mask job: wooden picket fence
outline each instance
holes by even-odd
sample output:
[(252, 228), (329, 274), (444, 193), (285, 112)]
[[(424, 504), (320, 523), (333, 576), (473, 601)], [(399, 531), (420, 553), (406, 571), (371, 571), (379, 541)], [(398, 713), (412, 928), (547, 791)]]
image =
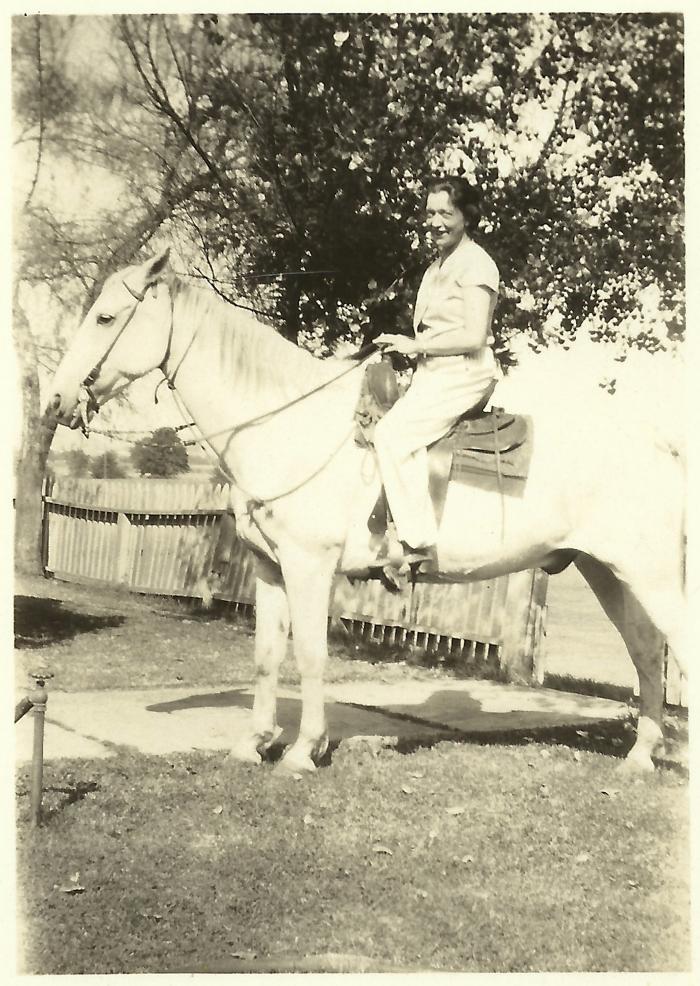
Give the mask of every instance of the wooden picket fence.
[[(130, 591), (200, 598), (219, 537), (220, 519), (228, 504), (228, 487), (180, 480), (132, 480), (71, 479), (60, 477), (45, 481), (45, 569), (61, 580), (125, 586)], [(540, 572), (525, 572), (476, 583), (456, 585), (414, 584), (398, 594), (389, 592), (379, 580), (353, 581), (341, 576), (335, 580), (330, 615), (352, 634), (397, 645), (406, 644), (455, 658), (469, 673), (498, 675), (509, 680), (535, 683), (543, 681), (543, 640), (547, 576)], [(252, 557), (242, 543), (236, 541), (228, 567), (213, 595), (243, 608), (254, 606), (254, 569)]]
[[(70, 479), (61, 477), (44, 481), (44, 569), (65, 581), (121, 586), (135, 592), (201, 598), (220, 533), (220, 519), (228, 506), (229, 488), (199, 481)], [(544, 642), (547, 576), (539, 571), (527, 571), (476, 583), (448, 585), (416, 583), (399, 594), (389, 592), (379, 580), (352, 581), (342, 576), (336, 578), (331, 603), (331, 617), (355, 635), (396, 645), (405, 644), (455, 659), (467, 673), (497, 675), (511, 681), (541, 684), (544, 677)], [(235, 541), (228, 566), (216, 588), (215, 597), (252, 612), (254, 604), (254, 563), (243, 543)], [(665, 696), (667, 705), (687, 707), (687, 683), (680, 678), (674, 660), (666, 661)]]

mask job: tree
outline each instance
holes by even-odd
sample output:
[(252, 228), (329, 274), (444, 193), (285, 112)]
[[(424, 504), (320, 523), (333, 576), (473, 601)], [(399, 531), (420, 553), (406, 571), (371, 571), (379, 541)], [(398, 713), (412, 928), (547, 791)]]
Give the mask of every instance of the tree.
[(106, 451), (94, 456), (90, 459), (89, 468), (90, 473), (94, 478), (115, 479), (124, 478), (126, 474), (125, 470), (116, 454), (112, 451)]
[[(247, 273), (262, 269), (288, 273), (275, 293), (277, 312), (289, 336), (296, 339), (301, 325), (318, 327), (326, 344), (364, 327), (367, 336), (403, 319), (414, 290), (411, 276), (424, 264), (418, 210), (421, 179), (432, 170), (462, 173), (485, 190), (481, 238), (497, 257), (504, 278), (496, 328), (502, 362), (508, 362), (508, 339), (526, 332), (537, 345), (552, 337), (565, 341), (587, 320), (596, 336), (654, 349), (681, 334), (683, 323), (682, 163), (683, 159), (683, 23), (677, 14), (579, 14), (546, 15), (362, 14), (252, 16), (270, 68), (265, 79), (237, 61), (242, 17), (203, 18), (202, 28), (220, 54), (209, 89), (212, 125), (242, 109), (249, 120), (248, 168), (232, 161), (225, 178), (212, 186), (206, 237), (214, 253), (223, 254), (242, 215), (249, 236)], [(646, 300), (639, 293), (651, 286), (662, 312), (661, 325), (645, 325)]]
[(228, 486), (231, 482), (231, 477), (219, 464), (215, 464), (212, 468), (210, 474), (210, 482), (214, 485)]
[(131, 456), (134, 467), (139, 474), (168, 478), (189, 471), (189, 465), (186, 448), (174, 428), (162, 427), (157, 429), (149, 436), (137, 443), (132, 449)]
[[(155, 116), (144, 95), (141, 78), (133, 67), (127, 45), (119, 37), (120, 19), (28, 16), (13, 20), (13, 91), (16, 129), (15, 152), (21, 164), (15, 171), (26, 178), (16, 225), (13, 336), (21, 372), (23, 411), (21, 442), (16, 462), (15, 562), (18, 570), (41, 573), (41, 484), (56, 423), (50, 413), (42, 413), (41, 374), (53, 369), (64, 346), (58, 333), (49, 334), (26, 313), (32, 308), (55, 313), (86, 311), (109, 273), (134, 259), (171, 217), (181, 203), (204, 188), (201, 174), (188, 171), (183, 160), (191, 149), (188, 141), (165, 115)], [(77, 213), (66, 211), (60, 189), (63, 174), (70, 174), (71, 187), (83, 185)], [(100, 200), (90, 207), (91, 190), (106, 185), (115, 191), (111, 204)], [(81, 44), (94, 53), (96, 41), (101, 41), (105, 56), (96, 63), (81, 58)], [(42, 305), (30, 304), (38, 291), (42, 292)]]
[(67, 451), (65, 455), (65, 460), (68, 471), (72, 477), (79, 478), (86, 476), (91, 469), (91, 463), (89, 455), (82, 449), (78, 448), (74, 448)]

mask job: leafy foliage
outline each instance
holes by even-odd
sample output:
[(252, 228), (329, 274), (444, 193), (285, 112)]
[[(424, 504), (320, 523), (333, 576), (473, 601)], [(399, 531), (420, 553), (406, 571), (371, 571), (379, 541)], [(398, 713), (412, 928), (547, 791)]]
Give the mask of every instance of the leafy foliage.
[(174, 428), (161, 427), (135, 445), (131, 453), (131, 458), (136, 471), (141, 475), (148, 475), (167, 478), (189, 471), (189, 465), (186, 448)]
[[(422, 180), (431, 172), (462, 173), (484, 192), (480, 239), (498, 260), (504, 286), (496, 326), (501, 355), (507, 362), (510, 338), (525, 333), (537, 346), (552, 337), (566, 342), (584, 323), (594, 336), (654, 350), (677, 338), (683, 327), (683, 48), (681, 17), (673, 14), (361, 14), (337, 13), (51, 19), (55, 52), (71, 50), (60, 32), (96, 29), (113, 63), (90, 78), (57, 56), (51, 70), (68, 96), (61, 115), (49, 105), (42, 118), (51, 152), (81, 168), (98, 166), (120, 183), (124, 193), (88, 236), (81, 221), (58, 216), (46, 197), (36, 204), (31, 218), (50, 251), (39, 254), (63, 279), (80, 276), (88, 288), (121, 262), (126, 262), (159, 232), (176, 239), (184, 264), (223, 294), (271, 312), (288, 338), (331, 349), (339, 339), (358, 340), (406, 323), (420, 273), (428, 260), (421, 233)], [(29, 127), (39, 116), (25, 60), (20, 59), (17, 78), (18, 106)], [(35, 40), (28, 24), (20, 50), (31, 51)]]
[(243, 217), (248, 269), (303, 273), (281, 279), (273, 294), (277, 312), (294, 338), (302, 325), (315, 326), (327, 345), (363, 326), (367, 336), (406, 320), (419, 270), (427, 261), (420, 234), (421, 181), (428, 172), (462, 173), (483, 190), (482, 242), (497, 257), (505, 286), (496, 324), (502, 356), (507, 362), (508, 338), (525, 331), (537, 345), (550, 336), (566, 341), (586, 321), (595, 336), (655, 349), (682, 332), (683, 250), (682, 228), (683, 56), (680, 18), (672, 15), (316, 15), (261, 15), (252, 17), (259, 53), (273, 69), (265, 78), (254, 63), (236, 61), (244, 21), (238, 16), (202, 19), (202, 28), (220, 56), (208, 87), (212, 124), (243, 114), (249, 119), (247, 152), (226, 169), (226, 181), (212, 187), (206, 236), (215, 253), (240, 260), (230, 249), (231, 233)]
[(125, 477), (126, 472), (117, 455), (111, 451), (107, 451), (95, 456), (90, 459), (89, 468), (90, 474), (95, 478), (116, 479)]
[(69, 473), (72, 477), (79, 478), (86, 476), (90, 470), (92, 475), (102, 475), (102, 472), (96, 473), (91, 469), (91, 462), (90, 457), (83, 449), (75, 448), (67, 451), (65, 455), (65, 462)]

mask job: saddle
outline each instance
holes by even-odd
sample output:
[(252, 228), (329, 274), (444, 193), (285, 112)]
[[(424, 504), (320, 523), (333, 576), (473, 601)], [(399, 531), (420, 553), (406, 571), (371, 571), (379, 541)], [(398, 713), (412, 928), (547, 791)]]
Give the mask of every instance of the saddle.
[[(508, 413), (501, 408), (485, 409), (495, 388), (495, 381), (479, 404), (460, 417), (449, 433), (428, 448), (429, 474), (429, 487), (438, 526), (442, 518), (449, 481), (497, 489), (503, 494), (522, 496), (529, 469), (532, 447), (532, 420), (527, 416)], [(365, 447), (373, 447), (373, 429), (377, 422), (400, 397), (400, 389), (394, 369), (388, 359), (367, 368), (356, 412), (357, 429), (356, 443)], [(387, 529), (388, 515), (386, 499), (383, 489), (367, 523), (372, 534), (383, 534)]]

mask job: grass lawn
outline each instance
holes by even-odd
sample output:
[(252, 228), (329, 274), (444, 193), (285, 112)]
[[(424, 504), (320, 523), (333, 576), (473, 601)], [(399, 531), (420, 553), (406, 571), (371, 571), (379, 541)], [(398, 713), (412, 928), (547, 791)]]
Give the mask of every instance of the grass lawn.
[[(287, 970), (290, 956), (364, 956), (381, 968), (489, 972), (570, 971), (681, 971), (689, 968), (688, 782), (679, 770), (666, 768), (642, 779), (624, 775), (615, 756), (624, 738), (597, 742), (546, 742), (444, 743), (408, 754), (384, 749), (379, 755), (340, 744), (329, 766), (299, 780), (279, 775), (270, 764), (255, 768), (226, 761), (218, 752), (147, 758), (124, 748), (106, 761), (48, 761), (44, 771), (46, 823), (37, 830), (29, 825), (29, 769), (18, 771), (17, 830), (21, 970), (28, 974), (135, 973), (235, 968), (235, 962)], [(55, 676), (51, 687), (66, 690), (166, 685), (219, 686), (251, 679), (252, 626), (221, 617), (209, 619), (180, 604), (36, 580), (18, 583), (18, 686), (25, 687), (27, 669), (47, 664)], [(334, 641), (328, 679), (442, 676), (445, 671), (406, 664), (406, 654), (382, 652), (388, 663), (350, 641)], [(297, 681), (292, 660), (282, 675), (286, 684)]]
[(686, 783), (670, 770), (630, 780), (610, 757), (535, 744), (516, 747), (444, 743), (409, 755), (337, 749), (331, 766), (299, 780), (278, 775), (270, 764), (257, 768), (226, 762), (217, 754), (155, 758), (127, 754), (105, 761), (48, 763), (45, 778), (48, 819), (38, 831), (29, 826), (28, 771), (19, 777), (18, 861), (24, 973), (124, 973), (199, 970), (251, 953), (261, 958), (326, 953), (361, 955), (399, 967), (477, 972), (685, 970), (689, 965)]
[[(194, 687), (221, 686), (252, 681), (254, 621), (236, 613), (224, 604), (207, 612), (197, 602), (179, 601), (164, 597), (140, 596), (114, 589), (92, 588), (39, 578), (17, 579), (15, 600), (16, 666), (17, 688), (26, 688), (28, 672), (38, 667), (48, 667), (54, 675), (52, 688), (68, 691), (116, 688), (145, 688), (169, 685)], [(340, 626), (331, 631), (330, 655), (325, 677), (329, 683), (370, 677), (393, 681), (407, 676), (433, 679), (444, 674), (438, 666), (428, 668), (402, 648), (372, 647), (343, 636)], [(288, 658), (281, 668), (280, 683), (288, 685), (300, 682), (290, 648)]]

